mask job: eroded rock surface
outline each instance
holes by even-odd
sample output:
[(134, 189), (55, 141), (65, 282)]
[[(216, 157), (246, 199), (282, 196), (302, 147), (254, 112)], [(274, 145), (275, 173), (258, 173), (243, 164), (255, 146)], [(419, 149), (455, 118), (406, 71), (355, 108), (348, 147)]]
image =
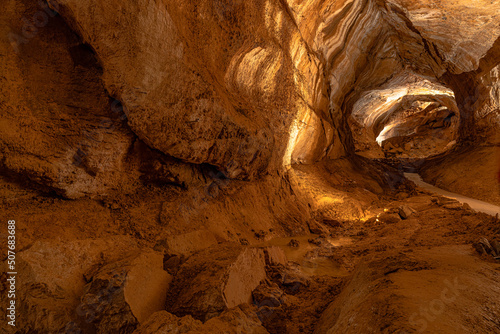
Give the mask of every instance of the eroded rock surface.
[(266, 264), (264, 251), (257, 248), (247, 248), (234, 244), (209, 248), (190, 257), (181, 267), (172, 284), (167, 302), (167, 310), (179, 316), (190, 314), (197, 319), (206, 320), (218, 315), (225, 310), (246, 303), (252, 303), (252, 292), (266, 277), (265, 268)]
[(134, 255), (116, 262), (111, 263), (98, 269), (95, 274), (90, 277), (91, 281), (87, 285), (76, 312), (79, 317), (78, 323), (87, 330), (93, 330), (99, 333), (130, 333), (140, 324), (144, 322), (154, 313), (164, 309), (168, 287), (172, 278), (163, 268), (163, 255), (158, 253), (149, 251)]
[(19, 312), (29, 315), (19, 319), (18, 328), (22, 328), (23, 332), (57, 333), (63, 331), (77, 321), (77, 309), (86, 284), (85, 275), (94, 268), (106, 263), (119, 260), (123, 255), (138, 249), (136, 243), (133, 239), (125, 237), (115, 237), (109, 239), (61, 241), (37, 241), (28, 249), (18, 253), (18, 271), (23, 274), (17, 285), (19, 294), (18, 298), (20, 307)]
[(181, 318), (165, 311), (157, 312), (143, 325), (136, 330), (133, 334), (151, 334), (155, 333), (162, 334), (171, 334), (182, 333), (191, 334), (214, 333), (239, 333), (262, 334), (268, 334), (268, 332), (261, 324), (260, 320), (255, 314), (253, 309), (244, 305), (224, 312), (219, 316), (211, 319), (203, 323), (188, 315)]
[[(431, 160), (414, 162), (425, 178), (442, 187), (485, 200), (499, 202), (497, 172), (499, 112), (500, 4), (494, 1), (376, 0), (109, 0), (49, 0), (6, 0), (0, 18), (0, 202), (6, 215), (19, 221), (19, 272), (25, 275), (20, 282), (19, 333), (97, 332), (178, 333), (309, 333), (422, 330), (420, 308), (440, 297), (436, 280), (462, 272), (469, 288), (456, 298), (464, 308), (452, 303), (442, 314), (443, 321), (427, 321), (428, 330), (440, 332), (496, 331), (498, 302), (490, 297), (498, 293), (498, 268), (471, 255), (467, 246), (480, 235), (498, 241), (498, 220), (421, 192), (402, 177), (408, 160), (439, 155)], [(293, 266), (285, 267), (286, 258), (278, 248), (259, 248), (255, 246), (285, 236), (295, 252), (311, 247)], [(140, 246), (160, 252), (139, 254)], [(347, 274), (355, 273), (348, 284), (341, 284)], [(374, 158), (383, 158), (395, 165), (395, 169)], [(120, 234), (130, 236), (122, 239), (108, 236)]]

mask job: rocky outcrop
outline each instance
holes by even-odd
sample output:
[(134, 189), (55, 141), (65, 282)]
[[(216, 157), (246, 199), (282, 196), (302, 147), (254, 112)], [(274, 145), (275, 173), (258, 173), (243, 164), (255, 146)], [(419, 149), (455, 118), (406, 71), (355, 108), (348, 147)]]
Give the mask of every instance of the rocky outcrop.
[(140, 324), (144, 322), (154, 313), (164, 309), (168, 286), (172, 277), (163, 270), (163, 255), (149, 250), (141, 250), (133, 238), (116, 236), (104, 239), (91, 239), (64, 241), (37, 241), (30, 248), (17, 253), (17, 270), (20, 274), (17, 283), (18, 314), (23, 314), (17, 322), (18, 333), (95, 333), (131, 333)]
[(163, 270), (163, 255), (155, 252), (147, 251), (106, 265), (96, 270), (96, 274), (88, 275), (91, 282), (87, 284), (79, 306), (76, 311), (79, 318), (78, 322), (84, 330), (100, 333), (131, 333), (140, 324), (144, 322), (154, 313), (164, 309), (168, 286), (172, 278), (168, 273)]
[[(351, 116), (348, 121), (355, 140), (355, 148), (357, 153), (371, 158), (381, 158), (390, 153), (399, 153), (400, 157), (424, 158), (428, 156), (436, 155), (453, 146), (448, 144), (458, 140), (459, 113), (452, 90), (438, 83), (430, 77), (425, 77), (406, 71), (400, 74), (375, 90), (366, 92), (354, 105)], [(430, 147), (423, 147), (426, 140), (439, 147), (434, 149)]]
[(83, 295), (86, 283), (85, 278), (92, 269), (109, 262), (117, 261), (125, 254), (138, 250), (136, 242), (130, 238), (124, 237), (115, 237), (110, 239), (59, 241), (37, 241), (28, 249), (18, 253), (18, 272), (22, 274), (22, 279), (19, 279), (17, 288), (19, 294), (18, 298), (20, 307), (19, 312), (27, 316), (19, 317), (18, 327), (24, 333), (34, 332), (45, 333), (56, 333), (63, 332), (77, 322), (77, 314), (76, 310), (80, 303), (80, 297)]
[(474, 116), (478, 129), (477, 134), (479, 138), (478, 142), (485, 144), (493, 144), (498, 145), (500, 140), (498, 133), (498, 128), (500, 124), (500, 66), (496, 66), (488, 72), (479, 77), (480, 83), (482, 90), (476, 103), (473, 107), (475, 111)]
[[(150, 146), (172, 156), (193, 163), (207, 163), (220, 167), (229, 178), (252, 178), (266, 171), (269, 165), (276, 167), (281, 166), (290, 123), (297, 113), (311, 115), (316, 107), (316, 88), (319, 62), (304, 42), (287, 11), (287, 6), (277, 2), (262, 1), (255, 3), (215, 3), (211, 1), (178, 3), (165, 0), (165, 5), (144, 1), (115, 4), (96, 1), (82, 3), (70, 0), (55, 1), (61, 14), (94, 50), (103, 67), (103, 82), (110, 94), (123, 102), (127, 109), (128, 122), (133, 131)], [(135, 36), (129, 39), (121, 39), (120, 36)]]
[(225, 310), (243, 304), (252, 302), (252, 292), (266, 277), (265, 268), (266, 264), (264, 251), (256, 248), (244, 248), (235, 244), (228, 244), (223, 247), (219, 246), (210, 248), (190, 257), (181, 267), (172, 284), (167, 302), (167, 310), (172, 313), (181, 316), (190, 314), (197, 319), (207, 320), (216, 316)]
[[(498, 4), (488, 2), (474, 7), (461, 0), (451, 4), (397, 0), (378, 1), (363, 0), (284, 2), (265, 0), (249, 3), (242, 2), (184, 1), (180, 3), (168, 0), (115, 2), (60, 0), (50, 1), (49, 5), (59, 16), (43, 5), (38, 7), (25, 0), (9, 0), (6, 33), (10, 39), (4, 40), (0, 51), (7, 61), (2, 64), (3, 79), (15, 84), (3, 98), (2, 164), (3, 168), (54, 189), (68, 197), (107, 195), (111, 190), (132, 191), (141, 178), (140, 164), (130, 147), (136, 136), (150, 147), (177, 159), (180, 163), (214, 165), (228, 178), (253, 179), (297, 163), (312, 163), (327, 157), (336, 158), (353, 153), (356, 148), (348, 122), (349, 116), (358, 117), (363, 105), (377, 104), (377, 90), (392, 90), (400, 95), (384, 94), (399, 101), (419, 100), (411, 94), (411, 79), (420, 76), (448, 84), (455, 92), (462, 121), (457, 142), (482, 128), (496, 117), (496, 63), (483, 61), (493, 48), (500, 33), (497, 23)], [(391, 106), (381, 103), (374, 114), (363, 119), (376, 118), (375, 133), (364, 120), (352, 131), (361, 133), (367, 148), (380, 152), (373, 142), (385, 126), (405, 135), (413, 123), (399, 127), (382, 122), (392, 113)], [(470, 92), (459, 87), (457, 77), (478, 71), (471, 79), (483, 87), (476, 114), (465, 107)], [(443, 94), (429, 91), (423, 94), (454, 111), (453, 101), (440, 101)], [(43, 17), (48, 20), (23, 27), (23, 15)], [(14, 114), (30, 115), (30, 110), (40, 110), (28, 118), (24, 131)], [(31, 82), (28, 98), (19, 99), (26, 80)], [(46, 48), (46, 57), (35, 61), (34, 51)], [(43, 91), (44, 78), (57, 77)], [(38, 74), (26, 71), (30, 63)], [(73, 103), (66, 103), (66, 96), (72, 96)], [(436, 140), (445, 142), (454, 134)], [(186, 184), (172, 176), (176, 183)]]
[(500, 195), (498, 178), (499, 166), (498, 158), (499, 154), (498, 147), (482, 147), (480, 146), (475, 148), (471, 147), (467, 147), (461, 150), (425, 163), (421, 168), (420, 173), (425, 181), (434, 184), (440, 188), (498, 205), (500, 205)]
[[(111, 188), (126, 190), (136, 175), (127, 168), (127, 154), (135, 137), (123, 122), (120, 104), (110, 102), (109, 97), (101, 82), (102, 69), (90, 47), (81, 43), (79, 39), (69, 28), (60, 16), (49, 10), (44, 2), (8, 0), (5, 4), (6, 11), (0, 16), (2, 22), (0, 46), (0, 56), (2, 60), (0, 67), (0, 82), (4, 88), (0, 94), (0, 169), (59, 191), (68, 197), (108, 193)], [(32, 17), (37, 17), (39, 21), (33, 24)]]

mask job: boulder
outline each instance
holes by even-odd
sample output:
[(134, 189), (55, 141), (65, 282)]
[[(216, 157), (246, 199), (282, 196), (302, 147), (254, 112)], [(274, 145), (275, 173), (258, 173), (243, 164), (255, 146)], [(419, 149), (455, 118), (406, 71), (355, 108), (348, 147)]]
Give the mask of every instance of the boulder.
[(266, 306), (271, 307), (276, 307), (280, 306), (283, 302), (283, 297), (284, 293), (283, 292), (276, 283), (264, 282), (256, 288), (252, 293), (253, 299), (253, 303), (258, 307)]
[(76, 311), (83, 328), (94, 330), (97, 333), (130, 333), (135, 330), (137, 325), (144, 322), (154, 313), (164, 309), (168, 287), (172, 278), (168, 273), (163, 270), (163, 255), (153, 251), (146, 251), (101, 267), (86, 286), (81, 302)]
[(395, 213), (389, 213), (383, 212), (385, 213), (382, 213), (377, 216), (378, 221), (382, 222), (386, 224), (392, 224), (397, 223), (401, 221), (401, 218), (399, 214)]
[(264, 249), (255, 248), (247, 248), (238, 244), (228, 243), (223, 245), (206, 249), (191, 256), (181, 267), (173, 281), (167, 300), (167, 310), (179, 316), (190, 315), (199, 320), (207, 320), (218, 315), (225, 310), (241, 304), (252, 302), (252, 292), (266, 277), (265, 265), (266, 266)]
[(416, 212), (415, 210), (410, 207), (406, 205), (403, 205), (398, 208), (398, 212), (401, 218), (404, 219), (408, 219), (412, 214)]
[(499, 257), (500, 255), (500, 242), (497, 240), (492, 240), (490, 243), (491, 246), (494, 253), (496, 257)]

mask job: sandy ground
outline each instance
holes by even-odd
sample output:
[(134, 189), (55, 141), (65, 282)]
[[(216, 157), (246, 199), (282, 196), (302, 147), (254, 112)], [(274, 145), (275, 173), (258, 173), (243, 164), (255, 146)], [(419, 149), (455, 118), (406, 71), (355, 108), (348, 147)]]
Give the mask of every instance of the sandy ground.
[(494, 216), (500, 213), (500, 207), (493, 204), (482, 201), (475, 199), (462, 195), (454, 193), (441, 189), (423, 181), (420, 175), (413, 173), (405, 173), (405, 176), (410, 180), (423, 189), (427, 190), (436, 194), (455, 199), (460, 202), (470, 204), (471, 208), (479, 212), (483, 212), (490, 215)]

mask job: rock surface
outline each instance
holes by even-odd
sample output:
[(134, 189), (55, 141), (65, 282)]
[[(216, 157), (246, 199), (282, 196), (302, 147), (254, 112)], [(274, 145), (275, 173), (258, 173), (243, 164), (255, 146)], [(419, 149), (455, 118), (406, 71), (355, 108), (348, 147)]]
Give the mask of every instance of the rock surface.
[(225, 310), (246, 303), (252, 303), (252, 292), (266, 277), (265, 268), (266, 264), (264, 251), (257, 248), (245, 248), (235, 244), (226, 244), (228, 245), (209, 248), (190, 257), (181, 267), (175, 278), (169, 291), (167, 302), (167, 310), (176, 315), (181, 316), (190, 314), (195, 318), (201, 320), (207, 320), (216, 316)]
[[(419, 169), (426, 180), (450, 190), (500, 204), (498, 188), (500, 21), (499, 1), (371, 0), (46, 0), (4, 0), (0, 23), (0, 206), (5, 216), (18, 222), (19, 306), (17, 333), (129, 332), (254, 333), (338, 333), (420, 331), (494, 333), (498, 328), (498, 271), (493, 258), (469, 254), (472, 241), (499, 239), (498, 219), (471, 210), (459, 203), (433, 197), (404, 180), (403, 171)], [(430, 321), (420, 310), (441, 305), (438, 282), (457, 274), (461, 273), (468, 288), (440, 313), (440, 321)], [(0, 250), (3, 255), (8, 237), (0, 230)], [(7, 290), (3, 272), (0, 293)], [(174, 276), (164, 304), (170, 274)]]
[[(363, 145), (377, 156), (381, 153), (373, 141), (387, 124), (386, 131), (406, 134), (416, 123), (389, 119), (394, 103), (383, 103), (381, 99), (401, 101), (417, 100), (436, 101), (454, 113), (457, 109), (449, 94), (451, 88), (455, 94), (462, 124), (459, 133), (436, 131), (423, 135), (422, 151), (429, 150), (434, 154), (447, 150), (467, 136), (497, 127), (498, 109), (498, 24), (498, 4), (482, 0), (470, 7), (465, 1), (450, 2), (387, 0), (282, 2), (271, 0), (252, 2), (134, 1), (116, 2), (61, 0), (50, 1), (50, 7), (61, 15), (23, 0), (9, 0), (8, 10), (2, 19), (7, 23), (0, 51), (6, 60), (1, 68), (3, 80), (10, 83), (10, 91), (2, 96), (2, 165), (4, 169), (56, 190), (68, 197), (106, 194), (113, 190), (133, 191), (140, 175), (136, 164), (131, 164), (131, 147), (136, 135), (151, 148), (190, 164), (211, 164), (230, 178), (252, 179), (297, 163), (311, 163), (326, 157), (337, 158), (355, 151), (355, 143), (347, 123), (350, 115), (365, 115), (355, 132), (361, 131)], [(49, 18), (29, 38), (23, 37), (23, 15), (31, 16), (41, 11)], [(428, 90), (415, 98), (416, 77), (441, 86), (440, 91)], [(459, 87), (460, 77), (467, 77), (479, 89), (475, 93)], [(28, 98), (20, 100), (25, 81), (30, 81)], [(364, 113), (360, 105), (378, 105), (376, 112)], [(428, 122), (427, 115), (436, 108), (424, 108), (419, 122)], [(35, 50), (51, 50), (40, 60), (35, 60)], [(19, 123), (16, 114), (26, 115), (27, 123)], [(57, 77), (41, 91), (48, 77)], [(68, 95), (73, 97), (71, 104), (64, 100)], [(12, 39), (14, 33), (23, 39)]]
[(131, 333), (140, 324), (144, 322), (154, 313), (164, 309), (168, 287), (172, 278), (168, 273), (163, 270), (163, 255), (152, 251), (140, 253), (102, 267), (91, 277), (91, 282), (87, 284), (85, 291), (81, 299), (81, 303), (76, 310), (81, 326), (87, 330), (93, 330), (97, 333)]
[(119, 260), (124, 254), (138, 250), (136, 242), (132, 238), (122, 237), (115, 237), (110, 239), (59, 241), (37, 241), (28, 249), (18, 253), (18, 270), (23, 276), (18, 283), (20, 307), (19, 312), (30, 315), (25, 317), (20, 317), (18, 327), (34, 332), (47, 333), (57, 333), (63, 331), (77, 321), (76, 309), (80, 303), (80, 298), (83, 294), (86, 283), (85, 279), (89, 271), (106, 263)]
[[(496, 331), (496, 321), (492, 314), (495, 308), (487, 301), (488, 306), (476, 307), (489, 293), (487, 287), (491, 284), (495, 285), (494, 289), (498, 291), (498, 286), (492, 282), (498, 274), (489, 263), (479, 263), (471, 254), (468, 246), (444, 246), (418, 252), (409, 256), (402, 254), (377, 259), (365, 266), (359, 268), (346, 288), (327, 309), (320, 320), (314, 333), (357, 333), (361, 330), (371, 333), (379, 333), (384, 331), (421, 332), (445, 332), (462, 331), (469, 327), (471, 322), (480, 322), (482, 327)], [(474, 310), (465, 317), (457, 316), (464, 309)], [(390, 298), (390, 303), (384, 302), (382, 298)], [(475, 270), (463, 272), (465, 268)]]
[(262, 326), (260, 321), (255, 314), (252, 314), (253, 310), (248, 307), (242, 306), (223, 312), (220, 316), (210, 319), (204, 323), (195, 319), (188, 315), (181, 318), (165, 311), (158, 312), (151, 316), (147, 322), (132, 333), (135, 334), (173, 334), (182, 333), (191, 334), (214, 333), (238, 333), (261, 334), (268, 334), (268, 331)]

